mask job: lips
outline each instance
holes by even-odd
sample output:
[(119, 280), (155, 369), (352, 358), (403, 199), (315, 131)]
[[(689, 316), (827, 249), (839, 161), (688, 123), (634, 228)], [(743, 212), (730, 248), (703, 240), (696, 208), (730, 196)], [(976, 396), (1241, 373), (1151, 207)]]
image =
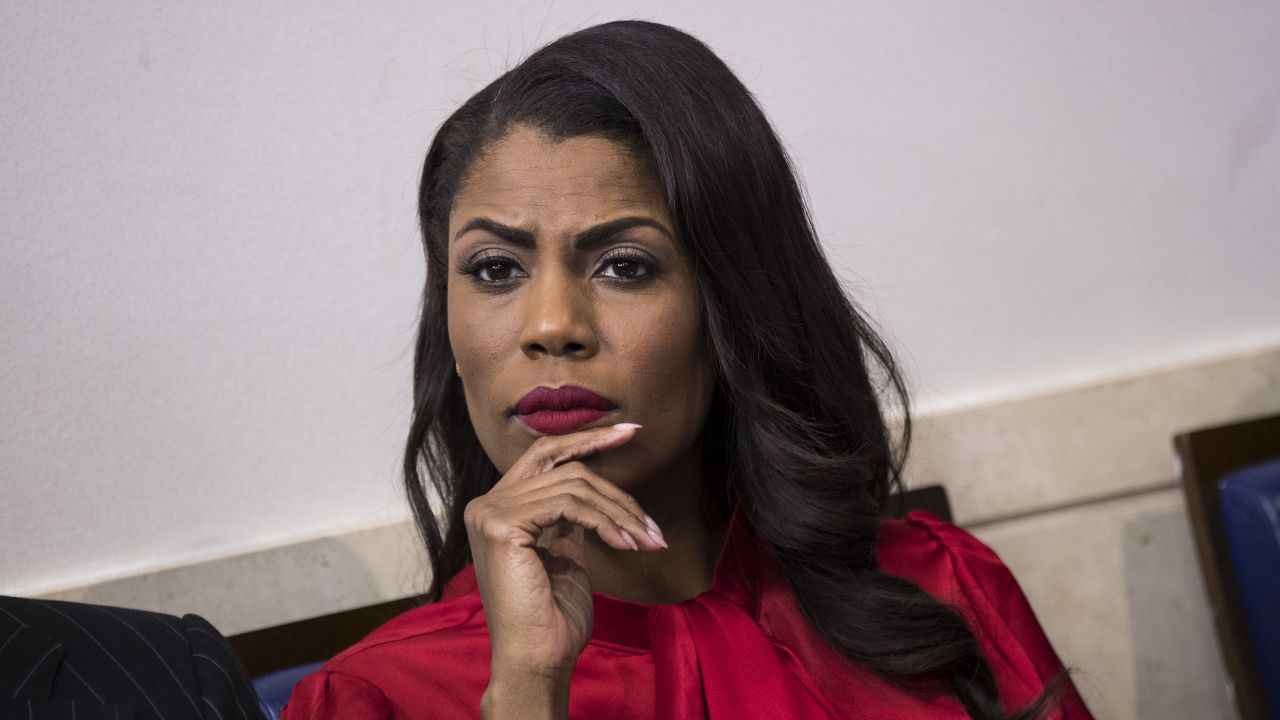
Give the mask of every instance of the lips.
[(617, 408), (610, 400), (581, 387), (569, 385), (558, 388), (537, 387), (520, 400), (515, 409), (518, 418), (532, 429), (547, 434), (564, 434), (600, 418)]

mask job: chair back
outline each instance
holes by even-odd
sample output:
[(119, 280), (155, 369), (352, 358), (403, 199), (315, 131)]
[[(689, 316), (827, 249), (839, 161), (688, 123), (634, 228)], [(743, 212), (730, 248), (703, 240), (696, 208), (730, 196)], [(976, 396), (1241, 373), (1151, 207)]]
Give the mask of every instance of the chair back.
[[(1278, 415), (1180, 433), (1173, 440), (1195, 544), (1223, 658), (1242, 720), (1258, 720), (1280, 717), (1280, 708), (1269, 708), (1267, 684), (1276, 686), (1275, 674), (1280, 670), (1274, 663), (1268, 671), (1273, 679), (1265, 684), (1260, 658), (1280, 654), (1280, 636), (1275, 636), (1275, 620), (1254, 622), (1257, 613), (1247, 613), (1241, 584), (1251, 592), (1251, 604), (1265, 598), (1280, 575), (1280, 554), (1268, 554), (1267, 545), (1255, 540), (1268, 532), (1276, 533), (1280, 533), (1280, 482), (1267, 481), (1268, 468), (1280, 467), (1280, 423)], [(1264, 615), (1277, 616), (1278, 603), (1262, 611)]]
[(1219, 481), (1219, 494), (1225, 535), (1250, 641), (1257, 663), (1257, 674), (1273, 718), (1280, 718), (1280, 458), (1231, 472)]
[(945, 522), (952, 523), (952, 514), (945, 488), (939, 484), (907, 490), (893, 495), (888, 498), (882, 515), (884, 518), (901, 517), (914, 510), (926, 510)]

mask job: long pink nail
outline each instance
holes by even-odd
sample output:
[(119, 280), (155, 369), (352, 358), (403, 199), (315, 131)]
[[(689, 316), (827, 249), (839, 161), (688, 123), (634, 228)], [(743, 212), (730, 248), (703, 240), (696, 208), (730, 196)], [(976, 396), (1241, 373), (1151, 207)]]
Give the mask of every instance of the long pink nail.
[(639, 549), (638, 545), (634, 538), (624, 529), (620, 529), (621, 534), (633, 550), (638, 551)]
[(647, 527), (647, 531), (650, 537), (665, 548), (670, 548), (665, 539), (661, 530), (655, 521), (650, 517), (647, 514), (644, 519)]

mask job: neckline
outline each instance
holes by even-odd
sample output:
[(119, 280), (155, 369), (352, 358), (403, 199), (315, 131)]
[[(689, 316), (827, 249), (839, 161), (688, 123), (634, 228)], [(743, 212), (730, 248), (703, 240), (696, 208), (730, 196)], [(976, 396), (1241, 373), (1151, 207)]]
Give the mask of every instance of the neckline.
[(648, 625), (649, 613), (655, 611), (662, 612), (700, 602), (710, 597), (730, 602), (745, 610), (754, 620), (759, 618), (759, 549), (758, 542), (740, 505), (735, 505), (729, 523), (714, 569), (711, 589), (679, 603), (644, 603), (627, 600), (593, 590), (594, 621), (591, 643), (646, 650), (650, 648)]

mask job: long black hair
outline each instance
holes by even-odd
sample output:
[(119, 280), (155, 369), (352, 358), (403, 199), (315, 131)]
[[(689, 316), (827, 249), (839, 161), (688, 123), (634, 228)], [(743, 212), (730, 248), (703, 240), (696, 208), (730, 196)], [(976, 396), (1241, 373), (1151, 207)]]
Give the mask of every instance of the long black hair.
[[(1004, 718), (996, 682), (975, 638), (960, 614), (910, 582), (878, 570), (876, 548), (882, 508), (892, 489), (899, 488), (911, 433), (907, 388), (889, 349), (845, 295), (819, 243), (786, 152), (749, 91), (706, 45), (677, 29), (654, 23), (624, 20), (581, 30), (546, 45), (473, 96), (442, 124), (426, 156), (418, 203), (428, 271), (415, 358), (413, 416), (404, 458), (405, 485), (434, 572), (428, 599), (439, 599), (444, 583), (471, 560), (462, 510), (500, 480), (470, 423), (448, 338), (446, 317), (447, 229), (453, 200), (476, 157), (516, 124), (530, 125), (554, 137), (602, 136), (624, 144), (645, 159), (661, 185), (676, 233), (693, 259), (702, 324), (718, 380), (703, 437), (704, 462), (723, 473), (713, 492), (738, 502), (760, 537), (771, 546), (799, 605), (814, 628), (841, 654), (908, 688), (939, 681), (976, 719)], [(900, 439), (895, 442), (881, 397), (891, 390), (900, 402)], [(1013, 718), (1039, 717), (1051, 706), (1052, 688)]]

